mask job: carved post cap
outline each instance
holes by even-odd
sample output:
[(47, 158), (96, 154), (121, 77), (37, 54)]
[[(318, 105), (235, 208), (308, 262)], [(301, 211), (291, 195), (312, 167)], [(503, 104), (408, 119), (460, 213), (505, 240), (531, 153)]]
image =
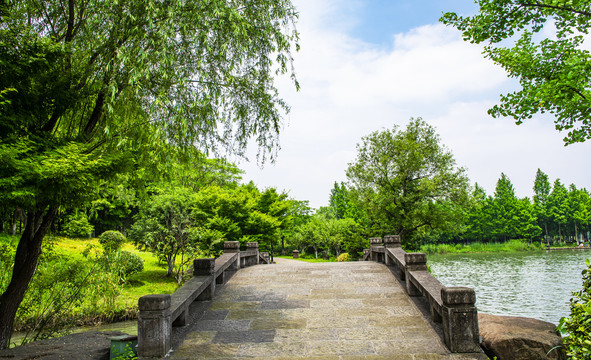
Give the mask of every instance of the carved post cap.
[(232, 253), (235, 252), (239, 252), (240, 250), (240, 245), (239, 241), (227, 241), (225, 242), (224, 243), (224, 252)]
[(376, 238), (371, 238), (369, 239), (372, 246), (378, 246), (382, 245), (382, 238), (380, 237), (374, 237)]
[(247, 248), (258, 248), (258, 242), (247, 242)]
[(399, 235), (388, 235), (384, 237), (384, 243), (386, 247), (392, 248), (397, 247), (401, 247), (401, 239)]
[(198, 259), (195, 259), (193, 263), (194, 270), (193, 273), (194, 276), (201, 276), (205, 275), (206, 276), (211, 275), (214, 273), (215, 263), (215, 259), (213, 258), (202, 258)]
[(368, 249), (363, 249), (363, 251), (364, 255), (369, 253), (371, 251)]
[(426, 255), (425, 253), (405, 253), (405, 261), (406, 265), (426, 265), (427, 260)]
[(476, 301), (476, 297), (474, 289), (466, 287), (443, 287), (441, 290), (441, 297), (442, 301), (445, 306), (449, 306), (474, 305)]
[(154, 294), (150, 295), (146, 295), (139, 298), (138, 303), (138, 307), (140, 311), (157, 311), (166, 310), (170, 308), (171, 304), (171, 298), (169, 294)]

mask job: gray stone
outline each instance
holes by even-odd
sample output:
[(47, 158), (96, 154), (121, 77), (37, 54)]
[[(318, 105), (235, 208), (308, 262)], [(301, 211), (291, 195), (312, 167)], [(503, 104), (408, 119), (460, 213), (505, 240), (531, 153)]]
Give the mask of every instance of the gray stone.
[(170, 310), (171, 298), (169, 294), (163, 295), (148, 295), (141, 297), (138, 301), (139, 314), (138, 317), (138, 355), (142, 357), (163, 357), (171, 348), (171, 340), (172, 326)]
[(276, 331), (274, 330), (250, 330), (246, 331), (241, 331), (217, 332), (215, 336), (212, 341), (212, 343), (224, 343), (228, 344), (233, 343), (254, 343), (273, 342), (275, 337)]
[[(466, 353), (477, 352), (480, 350), (479, 343), (479, 337), (478, 316), (476, 308), (474, 304), (475, 300), (474, 290), (470, 288), (460, 287), (443, 287), (441, 290), (441, 296), (443, 303), (441, 311), (445, 345), (454, 353)], [(469, 300), (474, 300), (470, 304)]]
[(232, 253), (239, 252), (240, 250), (240, 243), (237, 241), (225, 241), (224, 244), (224, 253)]
[(194, 269), (194, 276), (209, 276), (213, 275), (215, 266), (215, 259), (213, 258), (203, 258), (199, 259), (195, 259), (193, 263)]
[(263, 301), (259, 309), (269, 310), (270, 309), (287, 309), (306, 308), (310, 308), (310, 300), (286, 300), (284, 301)]
[(384, 237), (384, 243), (386, 248), (400, 248), (401, 246), (401, 240), (399, 235), (388, 235)]
[(560, 347), (562, 340), (555, 330), (556, 326), (551, 323), (536, 319), (521, 317), (505, 316), (485, 314), (478, 315), (480, 332), (482, 339), (481, 346), (490, 357), (496, 356), (500, 360), (567, 359)]
[(120, 336), (125, 334), (117, 331), (113, 332), (102, 332), (94, 331), (71, 334), (66, 336), (46, 340), (38, 341), (14, 348), (4, 350), (0, 350), (0, 359), (24, 360), (28, 359), (49, 360), (67, 359), (88, 360), (108, 360), (110, 351), (110, 337)]
[(406, 253), (404, 256), (406, 269), (407, 271), (420, 270), (427, 270), (426, 263), (427, 261), (426, 254), (422, 253)]
[(371, 238), (369, 239), (371, 247), (372, 246), (378, 246), (382, 245), (382, 239), (379, 237), (374, 237), (376, 238)]

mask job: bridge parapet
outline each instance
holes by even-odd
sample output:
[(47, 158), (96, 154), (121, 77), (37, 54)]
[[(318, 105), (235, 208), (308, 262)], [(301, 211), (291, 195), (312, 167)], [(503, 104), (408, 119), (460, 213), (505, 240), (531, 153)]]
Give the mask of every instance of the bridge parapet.
[(374, 238), (370, 238), (370, 257), (372, 261), (383, 262), (384, 262), (384, 249), (383, 242), (381, 237), (376, 237)]
[(261, 257), (258, 248), (258, 243), (254, 242), (247, 243), (247, 251), (240, 251), (240, 242), (224, 242), (224, 254), (216, 258), (195, 259), (193, 266), (193, 277), (171, 295), (165, 294), (142, 296), (138, 302), (139, 313), (138, 320), (138, 354), (140, 359), (162, 358), (170, 351), (172, 344), (171, 338), (172, 332), (172, 326), (185, 326), (189, 320), (189, 306), (194, 301), (210, 300), (214, 298), (216, 285), (224, 283), (226, 271), (236, 271), (243, 267), (258, 264)]
[(370, 249), (364, 249), (364, 260), (371, 260), (381, 262), (398, 270), (395, 272), (406, 285), (406, 290), (409, 296), (424, 296), (429, 302), (431, 316), (434, 322), (442, 323), (445, 344), (452, 353), (465, 353), (480, 352), (477, 310), (475, 306), (476, 298), (474, 289), (463, 287), (446, 287), (438, 280), (429, 273), (426, 263), (427, 258), (425, 253), (408, 253), (400, 247), (400, 237), (396, 235), (384, 236), (385, 246), (378, 246), (376, 238), (370, 238)]

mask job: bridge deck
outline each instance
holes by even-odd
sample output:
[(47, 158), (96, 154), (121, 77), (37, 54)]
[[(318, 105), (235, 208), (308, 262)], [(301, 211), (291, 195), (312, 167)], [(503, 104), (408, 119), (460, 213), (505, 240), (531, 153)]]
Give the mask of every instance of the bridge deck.
[(277, 265), (254, 266), (240, 270), (220, 290), (213, 301), (200, 304), (204, 309), (189, 326), (175, 332), (175, 345), (171, 359), (237, 359), (241, 358), (280, 359), (461, 359), (487, 359), (479, 354), (466, 355), (450, 354), (439, 337), (390, 272), (384, 265), (372, 262), (326, 263), (309, 263), (279, 258)]

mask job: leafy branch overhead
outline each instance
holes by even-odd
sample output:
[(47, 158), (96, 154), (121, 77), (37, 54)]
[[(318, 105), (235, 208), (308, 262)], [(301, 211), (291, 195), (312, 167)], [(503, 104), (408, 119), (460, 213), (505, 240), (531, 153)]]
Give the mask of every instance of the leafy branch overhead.
[(549, 113), (555, 115), (555, 128), (560, 131), (569, 131), (564, 140), (566, 144), (585, 141), (591, 137), (591, 56), (585, 44), (591, 22), (591, 3), (583, 0), (546, 0), (542, 1), (524, 0), (497, 1), (493, 0), (478, 0), (479, 13), (470, 17), (459, 16), (455, 13), (447, 13), (440, 19), (443, 23), (454, 26), (463, 33), (464, 40), (474, 43), (486, 44), (484, 51), (485, 56), (504, 68), (508, 75), (519, 80), (521, 89), (501, 96), (500, 104), (493, 106), (488, 113), (495, 117), (504, 116), (513, 117), (518, 125), (538, 113)]
[(11, 283), (0, 297), (0, 349), (8, 345), (15, 313), (35, 270), (43, 240), (61, 206), (82, 206), (96, 198), (98, 185), (126, 172), (159, 172), (148, 168), (166, 167), (178, 160), (178, 154), (195, 147), (205, 153), (226, 152), (242, 157), (251, 138), (258, 145), (260, 162), (274, 158), (288, 105), (279, 96), (275, 81), (276, 75), (288, 75), (299, 88), (292, 65), (292, 51), (297, 50), (298, 33), (295, 29), (297, 12), (289, 0), (177, 1), (138, 0), (120, 1), (25, 0), (21, 1), (0, 1), (0, 158), (0, 206), (22, 209), (27, 224), (20, 239)]

